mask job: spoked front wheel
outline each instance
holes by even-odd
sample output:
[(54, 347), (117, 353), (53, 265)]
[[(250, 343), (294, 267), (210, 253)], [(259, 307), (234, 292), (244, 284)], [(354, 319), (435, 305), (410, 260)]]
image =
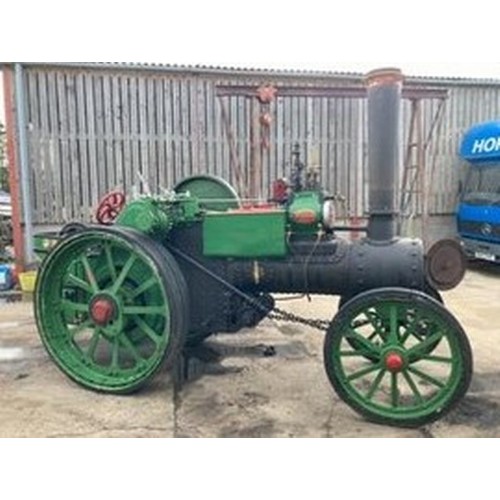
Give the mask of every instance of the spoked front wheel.
[(442, 417), (460, 401), (468, 389), (472, 374), (472, 355), (468, 339), (456, 319), (440, 304), (423, 293), (402, 289), (381, 289), (368, 292), (358, 296), (343, 307), (328, 330), (324, 350), (326, 370), (331, 383), (341, 399), (362, 415), (377, 423), (405, 427), (416, 427), (430, 423)]

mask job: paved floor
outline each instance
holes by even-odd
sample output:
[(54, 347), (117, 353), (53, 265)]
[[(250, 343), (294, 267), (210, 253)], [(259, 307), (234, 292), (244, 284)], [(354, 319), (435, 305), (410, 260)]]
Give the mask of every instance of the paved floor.
[[(204, 363), (195, 360), (189, 365), (190, 380), (181, 391), (174, 390), (171, 376), (163, 372), (145, 391), (130, 397), (115, 397), (99, 395), (82, 389), (66, 379), (51, 363), (39, 341), (33, 319), (31, 302), (0, 305), (0, 437), (500, 437), (500, 324), (497, 313), (500, 302), (500, 267), (474, 265), (459, 288), (444, 295), (448, 307), (459, 319), (467, 332), (473, 347), (475, 366), (474, 378), (468, 395), (458, 408), (440, 422), (419, 430), (403, 430), (370, 424), (353, 412), (335, 395), (328, 382), (323, 367), (321, 334), (302, 326), (266, 321), (257, 328), (241, 334), (216, 336), (208, 343), (222, 355), (218, 362)], [(315, 298), (312, 304), (304, 300), (280, 303), (283, 307), (305, 316), (330, 319), (336, 309), (336, 298)], [(269, 345), (274, 347), (276, 356), (266, 356)]]

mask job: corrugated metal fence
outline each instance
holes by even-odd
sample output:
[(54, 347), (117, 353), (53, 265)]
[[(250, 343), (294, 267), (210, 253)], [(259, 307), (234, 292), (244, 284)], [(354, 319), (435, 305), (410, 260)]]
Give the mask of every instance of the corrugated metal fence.
[[(206, 71), (135, 70), (125, 67), (81, 68), (70, 66), (26, 65), (24, 74), (28, 117), (30, 165), (32, 170), (33, 216), (34, 224), (60, 224), (74, 220), (89, 221), (100, 198), (108, 191), (118, 188), (127, 192), (144, 191), (148, 185), (152, 193), (160, 193), (189, 175), (203, 173), (219, 175), (241, 189), (248, 184), (248, 174), (252, 160), (252, 121), (254, 117), (254, 100), (243, 97), (216, 97), (217, 84), (259, 85), (268, 81), (276, 85), (313, 84), (342, 85), (362, 82), (360, 77), (333, 75), (328, 77), (300, 74), (278, 75), (271, 73), (219, 75)], [(362, 216), (366, 209), (366, 187), (368, 180), (366, 161), (366, 107), (363, 99), (341, 98), (278, 97), (270, 109), (273, 120), (270, 130), (269, 147), (262, 156), (261, 192), (266, 196), (270, 182), (275, 178), (289, 175), (293, 144), (299, 143), (309, 165), (320, 167), (323, 184), (328, 191), (345, 195), (350, 215)], [(500, 117), (500, 85), (485, 85), (449, 82), (450, 96), (442, 119), (427, 147), (427, 162), (432, 173), (429, 197), (431, 213), (448, 213), (454, 210), (458, 180), (461, 173), (456, 154), (462, 133), (474, 122)], [(440, 102), (428, 100), (423, 103), (423, 136), (427, 138)], [(404, 104), (402, 139), (407, 137), (410, 118), (410, 104)], [(240, 183), (236, 173), (239, 164), (244, 173)], [(445, 84), (436, 80), (431, 82), (433, 86)]]

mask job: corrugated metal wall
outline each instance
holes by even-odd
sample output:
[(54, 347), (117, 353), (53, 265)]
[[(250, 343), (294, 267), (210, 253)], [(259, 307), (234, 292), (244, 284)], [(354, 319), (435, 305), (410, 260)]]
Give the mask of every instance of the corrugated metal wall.
[[(248, 75), (220, 76), (196, 72), (143, 71), (126, 69), (25, 66), (25, 83), (29, 129), (29, 150), (32, 173), (34, 224), (59, 224), (74, 220), (89, 220), (100, 198), (108, 191), (118, 188), (130, 193), (134, 190), (144, 191), (146, 183), (153, 193), (159, 193), (189, 175), (203, 173), (219, 175), (238, 187), (234, 167), (240, 165), (245, 175), (241, 184), (246, 184), (252, 158), (251, 127), (256, 100), (240, 97), (216, 97), (216, 84), (262, 84), (268, 80), (275, 84), (351, 84), (354, 79), (334, 76), (328, 79), (297, 74), (278, 78), (269, 73), (267, 80), (262, 74), (252, 77)], [(271, 127), (270, 149), (263, 154), (261, 191), (266, 197), (271, 180), (290, 173), (292, 145), (301, 144), (308, 165), (320, 167), (323, 184), (328, 191), (346, 196), (349, 214), (361, 216), (366, 209), (366, 188), (368, 180), (366, 161), (366, 106), (363, 99), (280, 97), (270, 106), (274, 121)], [(456, 156), (461, 135), (473, 122), (500, 117), (500, 86), (451, 86), (443, 120), (427, 149), (428, 168), (434, 167), (429, 199), (431, 212), (448, 213), (454, 210), (458, 180), (461, 173)], [(440, 102), (427, 100), (424, 104), (424, 138), (428, 133)], [(410, 112), (408, 102), (404, 104), (402, 137), (407, 138)]]

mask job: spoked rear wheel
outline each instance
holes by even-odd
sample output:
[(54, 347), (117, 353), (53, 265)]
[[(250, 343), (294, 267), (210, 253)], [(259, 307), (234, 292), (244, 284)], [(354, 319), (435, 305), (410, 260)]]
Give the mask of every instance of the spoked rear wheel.
[(376, 423), (405, 427), (417, 427), (434, 421), (446, 414), (462, 399), (468, 389), (472, 374), (472, 354), (466, 335), (456, 319), (440, 304), (423, 293), (401, 289), (382, 289), (368, 292), (357, 297), (345, 305), (334, 320), (327, 334), (324, 349), (326, 371), (333, 386), (340, 397), (355, 410)]
[(187, 294), (186, 285), (174, 259), (157, 243), (131, 231), (107, 228), (91, 228), (65, 240), (49, 255), (40, 273), (35, 294), (35, 310), (40, 336), (49, 354), (64, 373), (82, 386), (102, 392), (121, 394), (136, 391), (151, 379), (164, 364), (172, 364), (182, 348), (188, 326)]

